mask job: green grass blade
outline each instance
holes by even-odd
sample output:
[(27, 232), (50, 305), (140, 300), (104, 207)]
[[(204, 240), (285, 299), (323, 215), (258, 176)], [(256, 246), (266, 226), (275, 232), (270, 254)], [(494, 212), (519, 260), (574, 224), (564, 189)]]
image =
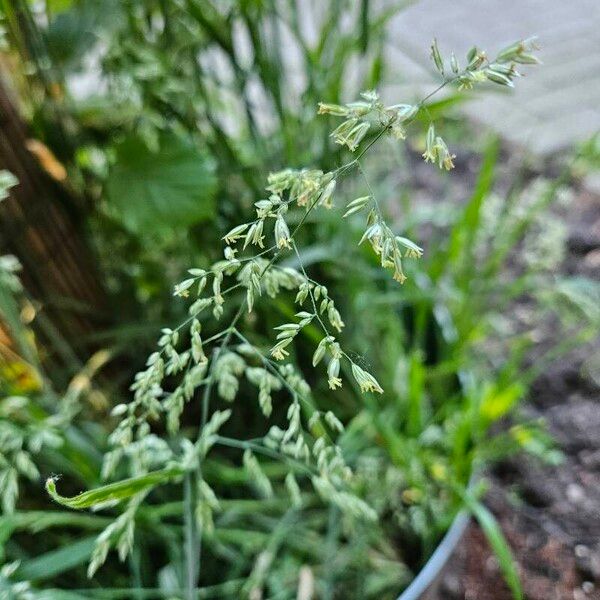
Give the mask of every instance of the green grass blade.
[[(88, 600), (96, 598), (99, 600), (130, 600), (134, 593), (138, 598), (149, 599), (164, 599), (178, 597), (184, 592), (181, 590), (167, 590), (159, 588), (109, 588), (105, 589), (92, 588), (76, 590), (67, 594), (73, 593), (72, 600), (77, 600), (84, 598)], [(228, 598), (239, 597), (239, 591), (246, 579), (232, 579), (232, 580), (219, 584), (204, 587), (196, 588), (195, 592), (198, 600), (213, 598)], [(64, 596), (48, 596), (47, 600), (71, 600), (71, 596), (66, 595)], [(42, 597), (46, 600), (46, 596)]]
[(486, 198), (492, 189), (495, 177), (495, 172), (499, 150), (499, 138), (493, 138), (486, 148), (481, 167), (474, 191), (461, 216), (454, 225), (450, 237), (448, 249), (440, 255), (431, 267), (431, 277), (434, 282), (443, 274), (446, 265), (461, 265), (462, 271), (462, 281), (470, 281), (469, 275), (474, 269), (473, 258), (473, 243), (481, 221), (481, 209)]
[(0, 539), (1, 541), (5, 530), (11, 533), (16, 530), (25, 530), (34, 533), (38, 533), (49, 528), (70, 526), (93, 530), (105, 528), (111, 521), (110, 518), (89, 514), (75, 514), (70, 511), (25, 511), (4, 515), (0, 520)]
[(57, 589), (47, 589), (36, 593), (36, 598), (39, 600), (90, 600), (90, 596), (86, 595), (82, 595), (78, 593), (74, 592)]
[(519, 577), (511, 551), (507, 541), (496, 519), (490, 511), (480, 502), (472, 496), (463, 491), (460, 494), (468, 507), (477, 520), (483, 531), (498, 561), (506, 582), (515, 600), (523, 600), (524, 597)]
[(110, 502), (117, 502), (128, 498), (139, 492), (166, 482), (182, 474), (180, 469), (164, 469), (152, 472), (142, 476), (127, 479), (78, 494), (70, 498), (59, 495), (56, 490), (55, 479), (50, 477), (46, 482), (46, 490), (57, 503), (75, 509), (83, 509)]
[(96, 536), (91, 536), (52, 551), (22, 563), (16, 571), (16, 576), (23, 580), (27, 580), (31, 581), (48, 579), (69, 570), (86, 562), (91, 555), (95, 544)]

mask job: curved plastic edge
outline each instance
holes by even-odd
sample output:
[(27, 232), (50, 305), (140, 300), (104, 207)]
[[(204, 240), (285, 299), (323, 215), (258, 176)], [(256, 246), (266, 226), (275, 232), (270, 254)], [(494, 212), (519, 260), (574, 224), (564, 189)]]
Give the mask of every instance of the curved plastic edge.
[(457, 514), (450, 528), (440, 543), (423, 568), (409, 586), (396, 600), (418, 600), (436, 579), (447, 562), (463, 535), (471, 516), (468, 511), (464, 510)]

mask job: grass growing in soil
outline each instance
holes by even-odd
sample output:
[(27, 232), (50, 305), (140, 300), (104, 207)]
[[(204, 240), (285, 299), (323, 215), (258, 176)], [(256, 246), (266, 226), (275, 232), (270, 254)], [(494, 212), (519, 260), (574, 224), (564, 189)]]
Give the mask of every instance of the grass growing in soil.
[[(392, 217), (394, 204), (382, 197), (389, 183), (373, 176), (369, 154), (384, 144), (395, 153), (405, 138), (417, 145), (432, 169), (452, 170), (457, 159), (441, 136), (433, 95), (449, 86), (464, 90), (484, 82), (512, 87), (518, 65), (535, 63), (531, 40), (510, 45), (491, 60), (477, 47), (459, 64), (454, 55), (444, 59), (434, 41), (431, 52), (441, 85), (419, 101), (386, 106), (372, 90), (347, 105), (327, 93), (317, 110), (323, 116), (295, 122), (280, 101), (277, 64), (259, 51), (264, 19), (274, 16), (239, 2), (239, 12), (225, 17), (214, 7), (204, 13), (191, 1), (185, 10), (162, 3), (140, 15), (131, 7), (125, 31), (136, 32), (134, 48), (119, 47), (104, 58), (115, 79), (130, 68), (142, 92), (143, 118), (127, 125), (121, 139), (105, 153), (111, 165), (91, 164), (98, 151), (86, 140), (73, 155), (81, 179), (110, 206), (105, 215), (88, 216), (105, 255), (115, 258), (110, 273), (119, 298), (133, 288), (138, 316), (113, 332), (97, 332), (92, 343), (112, 342), (73, 370), (67, 390), (58, 391), (46, 362), (54, 350), (32, 340), (44, 313), (19, 282), (17, 262), (5, 257), (0, 265), (2, 314), (11, 339), (4, 352), (0, 413), (2, 522), (0, 591), (18, 598), (393, 598), (413, 579), (462, 507), (474, 513), (495, 552), (515, 598), (523, 597), (509, 549), (493, 517), (480, 500), (485, 485), (468, 482), (492, 461), (523, 449), (549, 461), (559, 460), (540, 424), (520, 417), (517, 408), (543, 361), (530, 368), (523, 362), (541, 320), (560, 320), (571, 345), (589, 336), (591, 292), (588, 281), (555, 280), (553, 254), (563, 246), (559, 235), (548, 241), (546, 213), (572, 172), (537, 187), (517, 184), (500, 196), (494, 190), (500, 144), (488, 143), (471, 197), (433, 224), (407, 196), (401, 222)], [(288, 168), (269, 174), (265, 192), (214, 119), (204, 72), (189, 94), (203, 98), (210, 154), (194, 145), (196, 117), (169, 95), (183, 75), (140, 70), (137, 61), (155, 62), (140, 51), (157, 26), (166, 37), (200, 30), (230, 58), (240, 91), (245, 89), (230, 40), (233, 18), (243, 20), (256, 51), (254, 66), (275, 104), (283, 148), (294, 167), (299, 156), (315, 168)], [(228, 205), (206, 230), (192, 229), (215, 212), (213, 198), (227, 173), (236, 172), (253, 201), (238, 211)], [(156, 349), (144, 360), (143, 308), (163, 323), (166, 314), (177, 324), (162, 328)], [(180, 280), (167, 302), (156, 283), (172, 267)], [(305, 122), (310, 133), (300, 154), (292, 154), (293, 133)], [(169, 265), (167, 249), (192, 257), (184, 279), (179, 262)], [(155, 118), (164, 102), (175, 113), (173, 131)], [(262, 146), (249, 112), (247, 151)], [(134, 365), (140, 368), (129, 393), (120, 378)], [(503, 318), (519, 302), (528, 316), (515, 322)], [(201, 244), (203, 236), (214, 242), (211, 228), (222, 232), (224, 243)], [(30, 9), (20, 5), (6, 12), (9, 22)], [(168, 43), (157, 53), (168, 65), (174, 49)], [(3, 174), (3, 196), (19, 183)], [(144, 260), (132, 270), (127, 255), (129, 249)], [(328, 137), (311, 121), (325, 119)], [(325, 137), (322, 154), (311, 149)], [(315, 66), (309, 85), (318, 86)], [(121, 281), (118, 270), (134, 272)], [(321, 53), (329, 41), (322, 31)], [(201, 189), (206, 195), (189, 201)]]

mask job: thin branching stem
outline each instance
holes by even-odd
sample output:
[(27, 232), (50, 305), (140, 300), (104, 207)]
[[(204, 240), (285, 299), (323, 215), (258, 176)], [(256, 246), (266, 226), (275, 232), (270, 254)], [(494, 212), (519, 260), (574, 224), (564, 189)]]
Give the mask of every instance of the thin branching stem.
[(256, 438), (252, 440), (241, 440), (217, 435), (215, 443), (230, 447), (244, 450), (248, 449), (293, 466), (302, 472), (310, 476), (318, 474), (316, 470), (311, 468), (309, 465), (266, 446), (260, 443), (264, 438)]

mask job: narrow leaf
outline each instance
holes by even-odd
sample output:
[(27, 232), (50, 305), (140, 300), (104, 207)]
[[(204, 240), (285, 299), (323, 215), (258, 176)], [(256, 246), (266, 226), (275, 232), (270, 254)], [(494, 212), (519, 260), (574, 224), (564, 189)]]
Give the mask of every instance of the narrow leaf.
[(117, 502), (126, 499), (143, 490), (166, 482), (182, 474), (182, 470), (173, 468), (151, 472), (142, 476), (127, 479), (78, 494), (70, 498), (61, 496), (56, 492), (55, 478), (49, 478), (46, 482), (46, 490), (57, 503), (75, 509), (83, 509), (109, 502)]
[(97, 536), (94, 535), (69, 544), (59, 549), (48, 552), (25, 562), (20, 565), (15, 574), (22, 580), (38, 580), (47, 579), (65, 572), (87, 561), (92, 554)]
[(467, 506), (476, 518), (484, 533), (498, 561), (506, 582), (515, 600), (523, 600), (523, 593), (519, 577), (511, 551), (507, 541), (497, 521), (491, 512), (480, 502), (476, 498), (462, 491), (461, 495)]

